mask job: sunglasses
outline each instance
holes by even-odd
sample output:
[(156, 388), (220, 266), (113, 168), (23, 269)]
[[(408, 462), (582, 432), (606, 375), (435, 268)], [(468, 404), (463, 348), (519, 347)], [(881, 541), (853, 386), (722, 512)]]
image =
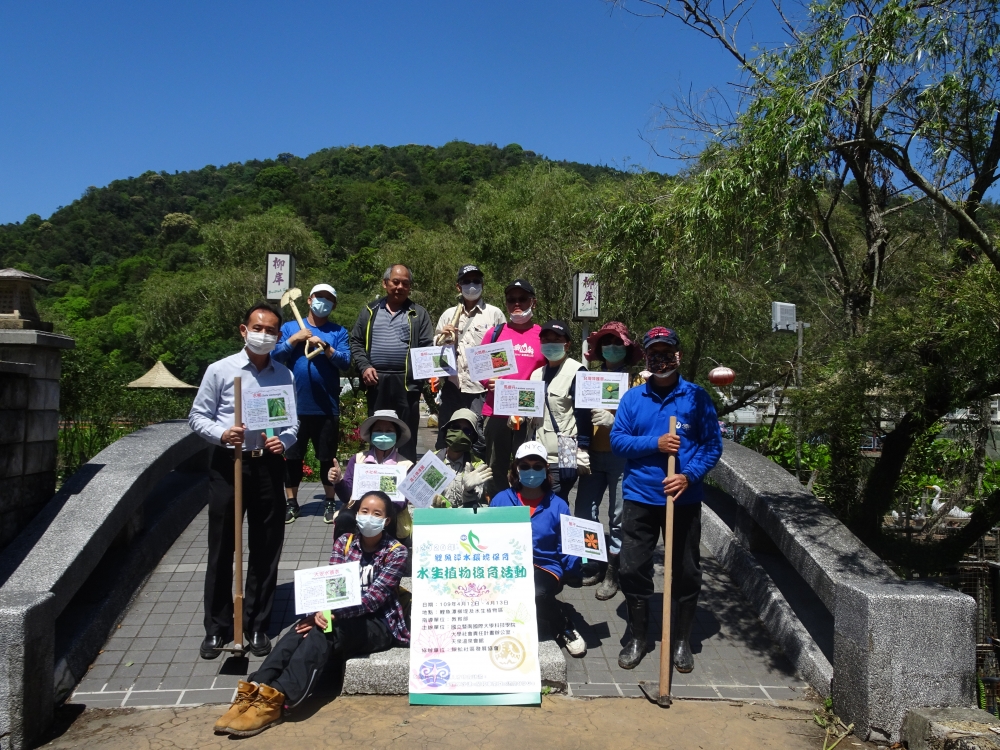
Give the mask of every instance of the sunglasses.
[(516, 466), (518, 470), (542, 470), (547, 468), (547, 464), (540, 462), (536, 462), (531, 464), (525, 463), (520, 463)]

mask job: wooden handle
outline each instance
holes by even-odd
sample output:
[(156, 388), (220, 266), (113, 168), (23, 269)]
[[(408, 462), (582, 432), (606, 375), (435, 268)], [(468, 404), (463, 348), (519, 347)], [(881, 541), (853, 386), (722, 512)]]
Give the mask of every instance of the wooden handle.
[[(234, 646), (242, 649), (243, 641), (243, 612), (242, 523), (243, 516), (242, 497), (242, 455), (243, 445), (235, 447), (234, 466), (234, 552), (235, 587), (234, 608)], [(241, 377), (234, 377), (234, 420), (236, 425), (242, 425), (242, 398)]]
[[(659, 679), (660, 696), (669, 696), (671, 687), (672, 670), (671, 615), (672, 558), (674, 515), (674, 497), (667, 494), (664, 539), (664, 566), (661, 645)], [(667, 474), (668, 478), (676, 474), (676, 457), (669, 454), (667, 464)], [(670, 416), (669, 435), (676, 435), (676, 417)]]

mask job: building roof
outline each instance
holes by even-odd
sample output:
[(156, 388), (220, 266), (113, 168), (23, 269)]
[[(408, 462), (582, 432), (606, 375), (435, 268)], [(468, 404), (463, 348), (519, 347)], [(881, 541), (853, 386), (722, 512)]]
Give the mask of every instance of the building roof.
[(159, 388), (182, 389), (195, 389), (198, 387), (189, 385), (180, 380), (170, 373), (162, 361), (158, 361), (146, 374), (129, 383), (127, 387), (132, 388)]
[(13, 268), (6, 268), (4, 269), (0, 269), (0, 280), (6, 279), (23, 280), (35, 282), (51, 283), (51, 280)]

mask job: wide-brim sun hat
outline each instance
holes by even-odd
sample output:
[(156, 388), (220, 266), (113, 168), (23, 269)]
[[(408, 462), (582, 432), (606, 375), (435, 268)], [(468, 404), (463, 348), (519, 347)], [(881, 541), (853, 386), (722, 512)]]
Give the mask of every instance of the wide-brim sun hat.
[(398, 416), (394, 410), (376, 410), (373, 415), (364, 421), (359, 428), (359, 435), (365, 442), (370, 442), (371, 438), (371, 431), (374, 424), (379, 421), (389, 421), (396, 425), (399, 429), (399, 435), (397, 441), (397, 445), (402, 445), (408, 442), (412, 436), (409, 427)]
[(538, 441), (527, 441), (518, 448), (515, 455), (515, 460), (519, 460), (526, 457), (535, 456), (547, 461), (548, 452), (544, 445)]
[(482, 436), (478, 429), (477, 423), (478, 419), (477, 415), (470, 409), (462, 408), (455, 411), (447, 422), (440, 426), (439, 433), (443, 435), (450, 425), (458, 421), (463, 420), (469, 422), (476, 436), (474, 442), (480, 440)]
[(644, 351), (641, 345), (632, 339), (625, 324), (618, 321), (610, 321), (596, 331), (590, 334), (587, 339), (588, 349), (585, 356), (588, 361), (604, 361), (603, 354), (600, 350), (599, 343), (602, 338), (608, 335), (613, 335), (621, 339), (626, 348), (625, 365), (633, 365), (644, 359)]

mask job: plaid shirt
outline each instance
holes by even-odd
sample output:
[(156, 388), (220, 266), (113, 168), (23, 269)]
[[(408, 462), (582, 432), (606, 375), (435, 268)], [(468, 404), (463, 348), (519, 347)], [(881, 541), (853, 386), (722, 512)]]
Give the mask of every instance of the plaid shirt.
[[(345, 619), (376, 614), (382, 618), (397, 641), (404, 645), (409, 643), (410, 637), (403, 610), (396, 593), (404, 570), (408, 554), (405, 546), (387, 535), (383, 535), (379, 546), (374, 553), (374, 579), (362, 595), (362, 602), (360, 606), (344, 608), (336, 611), (336, 616)], [(331, 565), (362, 560), (362, 551), (358, 534), (344, 534), (335, 541), (330, 560)]]

